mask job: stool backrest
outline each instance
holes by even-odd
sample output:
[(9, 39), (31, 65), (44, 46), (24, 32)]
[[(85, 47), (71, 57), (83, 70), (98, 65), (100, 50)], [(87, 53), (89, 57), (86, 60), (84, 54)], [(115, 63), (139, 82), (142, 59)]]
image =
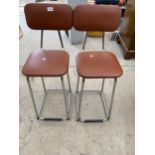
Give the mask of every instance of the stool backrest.
[(36, 3), (30, 3), (26, 5), (24, 9), (26, 18), (27, 24), (31, 29), (40, 30), (67, 30), (71, 28), (73, 24), (72, 23), (72, 19), (73, 13), (72, 9), (69, 5), (65, 4), (54, 4)]
[(109, 5), (95, 5), (85, 4), (83, 5), (79, 5), (75, 8), (74, 13), (73, 22), (75, 29), (82, 31), (109, 31), (107, 32), (113, 31), (117, 29), (119, 25), (121, 16), (121, 9), (119, 6)]

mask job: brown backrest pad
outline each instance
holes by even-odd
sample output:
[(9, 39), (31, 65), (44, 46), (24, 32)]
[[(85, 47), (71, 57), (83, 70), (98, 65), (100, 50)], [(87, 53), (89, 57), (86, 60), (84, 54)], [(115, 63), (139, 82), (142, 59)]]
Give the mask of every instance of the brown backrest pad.
[(80, 5), (76, 7), (74, 11), (74, 15), (73, 22), (75, 29), (82, 31), (112, 31), (116, 30), (119, 24), (121, 16), (121, 10), (119, 6), (109, 5), (97, 5), (83, 4), (85, 5)]
[(69, 5), (65, 4), (46, 4), (34, 3), (30, 3), (26, 5), (24, 9), (26, 18), (27, 24), (31, 29), (46, 30), (67, 30), (71, 28), (73, 24), (72, 23), (72, 19), (73, 13), (72, 9)]

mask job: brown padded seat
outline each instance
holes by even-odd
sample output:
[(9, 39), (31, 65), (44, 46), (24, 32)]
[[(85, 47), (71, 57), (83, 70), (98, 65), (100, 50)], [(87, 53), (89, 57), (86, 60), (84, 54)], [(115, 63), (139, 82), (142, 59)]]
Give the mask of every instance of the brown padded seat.
[(119, 6), (109, 5), (95, 5), (85, 4), (83, 5), (79, 5), (75, 8), (74, 13), (73, 23), (75, 28), (76, 29), (82, 31), (112, 31), (117, 30), (115, 29), (119, 26), (121, 15), (121, 9)]
[(82, 52), (78, 54), (77, 59), (77, 68), (78, 74), (84, 78), (114, 78), (119, 77), (121, 76), (123, 72), (121, 67), (116, 57), (113, 53), (109, 52), (99, 52), (95, 51), (97, 52)]
[(72, 16), (73, 12), (71, 7), (69, 5), (65, 4), (54, 4), (36, 3), (28, 3), (24, 8), (26, 19), (28, 25), (31, 29), (46, 30), (67, 30), (71, 28), (72, 26)]
[(62, 76), (68, 72), (69, 58), (69, 56), (67, 52), (62, 50), (42, 50), (35, 52), (31, 53), (29, 57), (24, 66), (22, 71), (23, 73), (24, 74), (28, 76)]

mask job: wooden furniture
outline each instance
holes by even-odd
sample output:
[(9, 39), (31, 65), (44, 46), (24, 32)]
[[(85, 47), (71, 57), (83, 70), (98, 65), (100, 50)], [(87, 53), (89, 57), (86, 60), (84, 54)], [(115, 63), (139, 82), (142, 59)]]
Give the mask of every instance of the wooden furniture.
[(120, 43), (123, 48), (123, 54), (125, 59), (127, 59), (131, 58), (135, 56), (135, 0), (128, 0), (126, 7), (126, 9), (122, 22), (120, 26), (120, 34), (118, 35), (117, 42)]

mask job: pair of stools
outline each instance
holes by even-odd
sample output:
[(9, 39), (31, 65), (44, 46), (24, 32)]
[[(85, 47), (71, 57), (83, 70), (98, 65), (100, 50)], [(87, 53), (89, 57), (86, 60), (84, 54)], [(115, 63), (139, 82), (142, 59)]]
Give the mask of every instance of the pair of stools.
[[(70, 120), (69, 112), (72, 92), (68, 70), (69, 70), (69, 55), (66, 51), (62, 50), (42, 50), (35, 52), (31, 53), (28, 59), (23, 67), (23, 74), (27, 76), (27, 80), (37, 119), (59, 121), (66, 119)], [(116, 57), (113, 53), (105, 51), (85, 51), (78, 54), (76, 58), (76, 65), (78, 74), (76, 90), (77, 116), (77, 121), (90, 122), (102, 122), (110, 119), (114, 96), (117, 82), (117, 78), (121, 76), (123, 72), (121, 67)], [(69, 30), (73, 25), (76, 30), (83, 31), (114, 31), (118, 27), (121, 15), (121, 10), (118, 6), (100, 5), (81, 5), (77, 6), (73, 11), (69, 5), (63, 4), (52, 4), (30, 3), (25, 6), (25, 14), (27, 23), (30, 28), (38, 30), (41, 30), (41, 49), (43, 45), (43, 30), (58, 30), (61, 46), (64, 47), (61, 35), (60, 30)], [(61, 91), (63, 92), (66, 112), (66, 116), (62, 118), (43, 118), (41, 115), (43, 101), (39, 111), (37, 109), (30, 81), (30, 77), (41, 77), (46, 97), (47, 90), (45, 86), (44, 77), (59, 77), (61, 81), (62, 87)], [(80, 118), (80, 114), (82, 99), (83, 98), (85, 79), (96, 79), (103, 79), (101, 90), (102, 91), (98, 91), (101, 97), (105, 114), (105, 119), (88, 119), (84, 120)], [(105, 78), (110, 78), (114, 79), (112, 93), (110, 101), (109, 108), (106, 107), (103, 95), (104, 82)], [(68, 87), (68, 91), (65, 87), (64, 76), (67, 75)], [(81, 88), (79, 92), (80, 77), (82, 80)], [(87, 37), (87, 33), (84, 41), (83, 48), (84, 49)], [(104, 48), (104, 38), (102, 38), (102, 44)]]

